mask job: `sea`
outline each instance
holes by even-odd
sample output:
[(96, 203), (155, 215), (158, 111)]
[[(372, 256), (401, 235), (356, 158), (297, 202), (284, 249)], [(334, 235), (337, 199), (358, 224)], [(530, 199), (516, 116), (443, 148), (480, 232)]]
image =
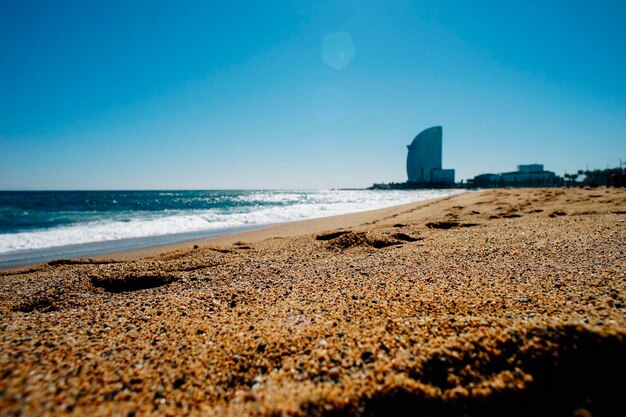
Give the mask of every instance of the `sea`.
[(280, 223), (370, 210), (457, 194), (458, 190), (206, 190), (179, 191), (0, 191), (0, 267), (8, 267), (72, 257), (81, 257), (158, 246), (264, 227)]

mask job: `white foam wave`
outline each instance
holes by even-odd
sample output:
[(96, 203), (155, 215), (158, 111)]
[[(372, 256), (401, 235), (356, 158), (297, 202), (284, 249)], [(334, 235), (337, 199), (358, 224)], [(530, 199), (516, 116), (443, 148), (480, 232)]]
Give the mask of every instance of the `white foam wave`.
[[(226, 211), (217, 209), (144, 215), (124, 220), (111, 219), (78, 224), (51, 229), (10, 234), (0, 234), (0, 253), (59, 247), (69, 245), (82, 244), (198, 232), (210, 232), (246, 226), (260, 226), (285, 222), (375, 209), (459, 193), (461, 191), (445, 190), (421, 190), (419, 191), (329, 191), (293, 193), (256, 192), (242, 198), (249, 202), (259, 202), (259, 206), (233, 209)], [(279, 206), (262, 206), (269, 202), (284, 204)]]

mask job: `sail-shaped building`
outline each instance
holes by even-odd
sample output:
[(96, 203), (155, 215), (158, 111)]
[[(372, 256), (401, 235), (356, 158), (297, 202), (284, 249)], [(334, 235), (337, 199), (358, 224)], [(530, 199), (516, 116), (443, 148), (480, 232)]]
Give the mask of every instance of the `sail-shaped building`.
[(454, 169), (442, 169), (442, 126), (437, 126), (426, 129), (417, 135), (408, 147), (407, 164), (407, 173), (409, 182), (419, 183), (454, 184)]

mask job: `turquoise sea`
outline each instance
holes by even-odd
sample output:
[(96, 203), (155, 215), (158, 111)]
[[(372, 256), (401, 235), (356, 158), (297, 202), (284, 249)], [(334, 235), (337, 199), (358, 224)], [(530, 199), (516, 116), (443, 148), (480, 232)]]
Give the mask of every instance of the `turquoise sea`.
[(58, 258), (83, 256), (155, 246), (261, 227), (285, 222), (375, 209), (449, 195), (460, 192), (455, 190), (372, 191), (368, 190), (212, 190), (164, 191), (66, 191), (0, 192), (0, 267), (52, 260)]

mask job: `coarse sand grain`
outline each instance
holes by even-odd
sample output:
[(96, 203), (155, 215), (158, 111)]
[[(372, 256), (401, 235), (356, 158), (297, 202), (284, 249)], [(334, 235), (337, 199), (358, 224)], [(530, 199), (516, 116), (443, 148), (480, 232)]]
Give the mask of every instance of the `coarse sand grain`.
[(65, 260), (0, 272), (0, 416), (139, 416), (143, 415), (246, 416), (626, 416), (626, 217), (626, 189), (592, 189), (502, 189), (477, 192), (371, 212), (298, 223), (187, 244), (151, 256), (117, 255), (99, 259)]

